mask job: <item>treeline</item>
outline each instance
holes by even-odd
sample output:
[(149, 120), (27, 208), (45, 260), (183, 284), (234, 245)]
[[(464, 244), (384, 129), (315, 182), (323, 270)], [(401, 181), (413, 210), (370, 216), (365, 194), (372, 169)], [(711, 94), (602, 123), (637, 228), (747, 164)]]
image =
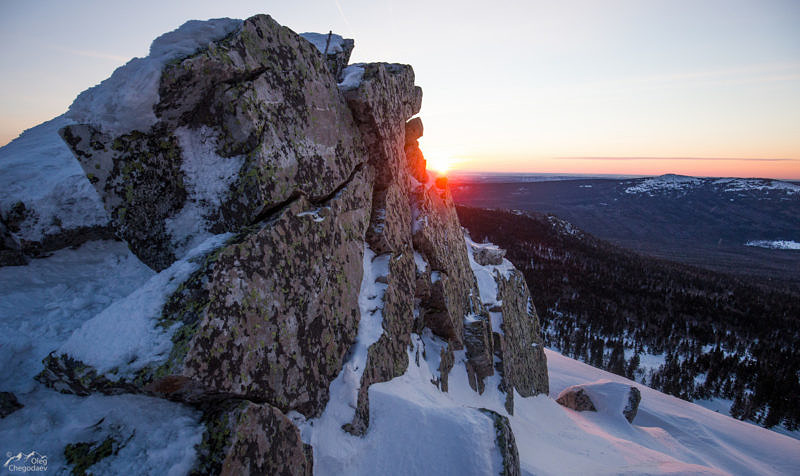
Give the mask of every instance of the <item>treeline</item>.
[(761, 283), (636, 254), (595, 238), (552, 216), (458, 207), (459, 218), (475, 241), (488, 240), (506, 249), (508, 258), (525, 276), (541, 318), (545, 342), (565, 355), (641, 382), (666, 393), (688, 400), (718, 397), (734, 400), (730, 413), (736, 418), (754, 421), (766, 427), (782, 424), (791, 431), (800, 428), (800, 295), (790, 291), (772, 289)]

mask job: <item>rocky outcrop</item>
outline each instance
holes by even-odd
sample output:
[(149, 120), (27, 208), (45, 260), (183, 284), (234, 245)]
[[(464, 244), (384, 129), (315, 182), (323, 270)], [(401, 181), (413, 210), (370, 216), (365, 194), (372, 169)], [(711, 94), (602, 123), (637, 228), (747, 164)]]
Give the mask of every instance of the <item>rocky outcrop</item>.
[[(430, 180), (418, 142), (424, 130), (418, 114), (422, 95), (410, 66), (380, 63), (346, 66), (353, 42), (331, 35), (296, 34), (261, 14), (238, 24), (223, 21), (225, 35), (160, 65), (152, 120), (109, 124), (106, 116), (81, 115), (82, 121), (64, 126), (60, 132), (102, 200), (116, 235), (125, 240), (136, 255), (159, 273), (138, 290), (87, 322), (61, 347), (46, 358), (38, 380), (55, 389), (76, 395), (140, 393), (183, 402), (204, 410), (206, 426), (196, 474), (311, 474), (313, 449), (303, 443), (293, 422), (307, 422), (324, 414), (336, 378), (353, 379), (353, 416), (343, 429), (362, 436), (370, 425), (369, 387), (405, 374), (409, 366), (409, 349), (416, 345), (418, 365), (423, 331), (439, 355), (439, 374), (432, 384), (448, 392), (450, 372), (465, 367), (471, 388), (483, 393), (487, 378), (498, 369), (507, 397), (547, 392), (547, 376), (536, 314), (524, 281), (496, 249), (476, 252), (466, 244), (446, 180)], [(508, 419), (490, 411), (507, 474), (519, 474), (519, 461)], [(121, 316), (140, 324), (141, 339), (124, 350), (110, 348), (122, 340), (104, 340), (102, 331)], [(476, 278), (477, 266), (499, 268), (489, 279), (495, 288), (489, 300)], [(361, 337), (360, 326), (369, 320), (381, 324), (374, 338)], [(339, 82), (354, 67), (361, 79)], [(364, 358), (356, 369), (351, 362), (357, 348)], [(374, 274), (373, 262), (387, 266)]]
[(480, 300), (490, 316), (486, 321), (490, 326), (487, 330), (492, 341), (483, 345), (492, 352), (495, 358), (492, 362), (500, 375), (500, 390), (504, 392), (506, 397), (505, 406), (510, 415), (514, 413), (514, 392), (526, 397), (549, 392), (549, 386), (546, 361), (539, 325), (539, 319), (530, 297), (530, 293), (523, 275), (504, 257), (505, 251), (491, 244), (478, 244), (467, 238), (470, 265), (479, 283)]
[(115, 136), (102, 132), (101, 124), (80, 124), (67, 126), (60, 132), (99, 193), (110, 216), (113, 229), (145, 263), (157, 270), (165, 269), (205, 235), (233, 231), (256, 222), (301, 193), (315, 201), (332, 193), (365, 158), (362, 143), (349, 111), (321, 54), (308, 42), (263, 14), (247, 19), (237, 31), (197, 53), (164, 66), (158, 87), (159, 102), (153, 105), (158, 121), (146, 131), (134, 130)]

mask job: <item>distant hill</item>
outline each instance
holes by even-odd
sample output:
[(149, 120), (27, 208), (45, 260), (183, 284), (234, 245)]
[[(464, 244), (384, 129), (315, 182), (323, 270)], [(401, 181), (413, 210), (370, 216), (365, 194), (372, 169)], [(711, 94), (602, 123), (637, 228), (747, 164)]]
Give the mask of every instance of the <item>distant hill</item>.
[(463, 177), (450, 180), (455, 201), (460, 204), (485, 208), (514, 209), (554, 214), (598, 237), (627, 248), (654, 256), (725, 272), (755, 276), (777, 286), (789, 283), (796, 288), (800, 285), (800, 251), (791, 248), (800, 248), (800, 184), (767, 179), (701, 178), (672, 175), (658, 177), (610, 179), (586, 178), (582, 179), (535, 181), (526, 176), (504, 178), (505, 182), (496, 182), (497, 178)]

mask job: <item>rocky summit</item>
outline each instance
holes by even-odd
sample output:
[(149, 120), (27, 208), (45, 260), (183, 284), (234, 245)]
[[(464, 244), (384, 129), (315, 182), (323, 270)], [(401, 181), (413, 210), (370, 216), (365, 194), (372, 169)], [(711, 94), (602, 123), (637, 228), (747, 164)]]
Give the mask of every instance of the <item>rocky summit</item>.
[[(123, 240), (132, 254), (150, 269), (137, 287), (78, 324), (44, 359), (34, 378), (42, 385), (80, 399), (130, 395), (167, 400), (201, 413), (202, 438), (198, 433), (189, 472), (197, 474), (310, 474), (327, 456), (315, 453), (319, 438), (310, 435), (339, 407), (337, 429), (343, 436), (361, 438), (371, 430), (370, 387), (402, 376), (423, 359), (436, 364), (428, 386), (445, 395), (454, 376), (467, 381), (477, 399), (488, 389), (503, 396), (505, 410), (513, 415), (515, 393), (525, 397), (548, 392), (547, 370), (538, 321), (525, 281), (498, 249), (470, 241), (461, 228), (447, 183), (430, 178), (420, 149), (422, 92), (409, 65), (381, 63), (347, 65), (355, 42), (333, 34), (297, 34), (264, 14), (242, 21), (225, 19), (190, 23), (155, 40), (148, 57), (133, 59), (102, 83), (81, 94), (64, 116), (52, 122), (47, 133), (59, 135), (72, 156), (57, 155), (64, 173), (33, 200), (21, 191), (2, 204), (0, 264), (17, 267), (54, 251), (101, 238)], [(102, 447), (122, 449), (130, 438), (122, 428), (98, 423), (91, 443), (78, 433), (65, 451), (67, 466), (88, 468), (103, 461)], [(493, 410), (461, 410), (493, 439), (505, 474), (520, 474), (519, 459), (509, 419)], [(74, 200), (55, 199), (57, 187), (74, 192)]]

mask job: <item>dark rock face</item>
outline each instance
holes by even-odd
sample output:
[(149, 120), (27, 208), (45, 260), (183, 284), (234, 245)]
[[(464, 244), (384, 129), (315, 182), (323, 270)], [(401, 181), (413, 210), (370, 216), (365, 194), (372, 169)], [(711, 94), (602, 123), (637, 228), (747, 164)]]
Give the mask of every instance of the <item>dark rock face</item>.
[(592, 411), (596, 412), (597, 410), (586, 391), (582, 388), (578, 387), (571, 387), (566, 389), (560, 394), (556, 400), (561, 405), (576, 411)]
[(14, 266), (23, 265), (28, 262), (22, 252), (20, 245), (17, 239), (13, 236), (4, 223), (0, 220), (0, 266)]
[(16, 397), (13, 393), (9, 392), (0, 392), (0, 418), (4, 418), (16, 411), (24, 407), (19, 403)]
[(302, 476), (310, 476), (313, 472), (313, 457), (302, 441), (298, 430), (288, 418), (277, 409), (266, 404), (256, 404), (249, 402), (231, 402), (206, 414), (206, 431), (203, 436), (203, 440), (198, 449), (200, 460), (192, 473), (196, 475), (207, 474), (233, 475), (256, 474), (280, 474)]
[(625, 408), (623, 410), (623, 414), (628, 422), (632, 424), (637, 414), (639, 404), (641, 401), (641, 393), (639, 389), (632, 386), (630, 390)]
[[(132, 251), (155, 270), (162, 270), (183, 253), (196, 234), (232, 231), (258, 221), (261, 216), (300, 193), (317, 200), (335, 190), (364, 159), (363, 146), (348, 109), (323, 58), (312, 45), (264, 14), (246, 20), (239, 31), (187, 58), (167, 65), (162, 72), (159, 89), (160, 102), (153, 107), (160, 121), (148, 131), (133, 131), (115, 138), (102, 134), (93, 125), (66, 126), (61, 132), (103, 200), (116, 233), (130, 243)], [(212, 197), (202, 193), (191, 175), (197, 168), (198, 153), (229, 172)], [(181, 219), (194, 216), (203, 223), (183, 227)], [(158, 195), (158, 202), (147, 198)]]

